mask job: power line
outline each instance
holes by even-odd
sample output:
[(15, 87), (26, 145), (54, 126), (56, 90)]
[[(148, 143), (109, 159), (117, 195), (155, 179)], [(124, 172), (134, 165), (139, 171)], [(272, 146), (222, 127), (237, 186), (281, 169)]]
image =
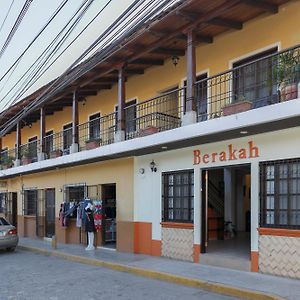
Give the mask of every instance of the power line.
[(10, 13), (10, 12), (15, 0), (13, 0), (11, 3), (6, 15), (1, 25), (0, 30), (0, 34), (6, 21)]
[(33, 0), (26, 0), (26, 1), (13, 26), (13, 27), (8, 35), (8, 36), (1, 50), (0, 51), (0, 59), (7, 48), (22, 21), (28, 10)]
[[(85, 66), (82, 68), (76, 68), (72, 70), (75, 66), (101, 42), (107, 38), (113, 31), (120, 21), (129, 14), (132, 13), (129, 8), (96, 40), (62, 75), (55, 80), (43, 91), (41, 95), (27, 105), (17, 113), (14, 119), (9, 121), (2, 125), (1, 130), (2, 128), (1, 134), (4, 134), (13, 127), (15, 123), (43, 104), (46, 101), (67, 86), (73, 81), (87, 72), (91, 69), (98, 63), (111, 55), (116, 51), (116, 46), (122, 38), (124, 42), (124, 37), (128, 38), (134, 33), (145, 27), (145, 22), (162, 12), (165, 8), (170, 6), (179, 1), (177, 0), (166, 0), (164, 1), (156, 1), (154, 8), (153, 7), (139, 19), (139, 21), (132, 24), (130, 30), (119, 30), (120, 35), (117, 40), (112, 37), (113, 41), (112, 43), (110, 39), (101, 45), (102, 51), (98, 53), (82, 66)], [(138, 6), (145, 2), (136, 0), (130, 7), (132, 7), (138, 3)]]

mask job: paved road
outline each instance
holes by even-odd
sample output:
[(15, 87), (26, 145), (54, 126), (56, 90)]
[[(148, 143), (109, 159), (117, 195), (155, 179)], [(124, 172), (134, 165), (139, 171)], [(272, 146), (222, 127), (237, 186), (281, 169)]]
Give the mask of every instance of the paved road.
[(150, 299), (161, 300), (175, 299), (194, 300), (207, 300), (232, 299), (234, 298), (211, 293), (197, 289), (185, 287), (166, 282), (139, 277), (131, 274), (114, 271), (109, 269), (91, 266), (65, 260), (60, 258), (42, 255), (18, 250), (14, 253), (8, 253), (0, 250), (0, 300), (23, 300), (27, 299), (34, 300), (41, 300), (45, 299), (54, 300), (62, 299), (83, 300), (105, 299), (109, 300), (113, 299), (124, 300), (122, 299), (146, 300)]

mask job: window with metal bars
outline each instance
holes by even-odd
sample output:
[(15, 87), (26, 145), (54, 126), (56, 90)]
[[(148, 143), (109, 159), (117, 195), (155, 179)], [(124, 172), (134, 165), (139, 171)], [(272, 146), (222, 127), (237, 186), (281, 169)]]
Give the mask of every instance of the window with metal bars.
[(293, 159), (289, 160), (283, 160), (268, 162), (264, 162), (260, 164), (260, 200), (261, 204), (260, 223), (260, 227), (268, 227), (281, 228), (296, 229), (300, 229), (300, 159)]
[(35, 216), (37, 212), (37, 201), (38, 191), (35, 189), (31, 189), (33, 190), (24, 190), (23, 205), (23, 215), (33, 215)]
[(5, 208), (6, 204), (7, 194), (6, 192), (1, 192), (0, 195), (0, 213), (5, 213)]
[(185, 170), (183, 171), (167, 172), (162, 174), (162, 204), (163, 212), (162, 210), (163, 221), (192, 223), (194, 218), (193, 219), (194, 209), (194, 174), (193, 170)]

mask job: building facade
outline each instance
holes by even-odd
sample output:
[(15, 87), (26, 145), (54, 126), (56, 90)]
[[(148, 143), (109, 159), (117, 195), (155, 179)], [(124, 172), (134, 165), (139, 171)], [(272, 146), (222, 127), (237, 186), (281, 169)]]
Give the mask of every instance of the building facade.
[[(22, 111), (22, 105), (29, 105), (36, 97), (36, 93), (2, 113), (0, 212), (17, 225), (20, 236), (35, 238), (56, 236), (60, 243), (86, 243), (85, 231), (76, 225), (76, 216), (69, 217), (67, 226), (60, 217), (61, 205), (75, 203), (87, 198), (103, 202), (103, 227), (97, 234), (97, 245), (114, 247), (118, 250), (199, 262), (223, 265), (225, 260), (234, 268), (300, 278), (299, 254), (300, 232), (300, 145), (297, 137), (300, 132), (299, 122), (300, 94), (300, 5), (299, 1), (224, 1), (197, 1), (182, 3), (148, 23), (139, 33), (124, 38), (124, 48), (112, 43), (113, 51), (109, 58), (101, 59), (82, 75), (70, 80), (70, 84), (55, 94), (41, 100), (41, 104), (10, 124), (8, 120)], [(84, 69), (86, 62), (76, 68)]]

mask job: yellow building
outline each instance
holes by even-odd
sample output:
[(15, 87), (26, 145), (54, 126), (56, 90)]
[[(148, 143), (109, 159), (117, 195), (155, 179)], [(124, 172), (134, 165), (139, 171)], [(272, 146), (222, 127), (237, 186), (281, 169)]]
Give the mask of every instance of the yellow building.
[(300, 278), (299, 252), (300, 246), (300, 145), (298, 140), (300, 113), (300, 2), (280, 0), (256, 1), (222, 1), (192, 0), (185, 1), (143, 24), (93, 57), (58, 79), (52, 87), (45, 86), (1, 114), (1, 162), (0, 213), (6, 214), (17, 225), (20, 236), (33, 237), (56, 237), (62, 243), (86, 243), (85, 231), (76, 225), (75, 215), (67, 218), (67, 226), (59, 219), (61, 205), (81, 202), (86, 198), (103, 201), (103, 224), (97, 235), (96, 245), (116, 246), (117, 250), (188, 260), (196, 262), (223, 265), (224, 257), (235, 268)]

